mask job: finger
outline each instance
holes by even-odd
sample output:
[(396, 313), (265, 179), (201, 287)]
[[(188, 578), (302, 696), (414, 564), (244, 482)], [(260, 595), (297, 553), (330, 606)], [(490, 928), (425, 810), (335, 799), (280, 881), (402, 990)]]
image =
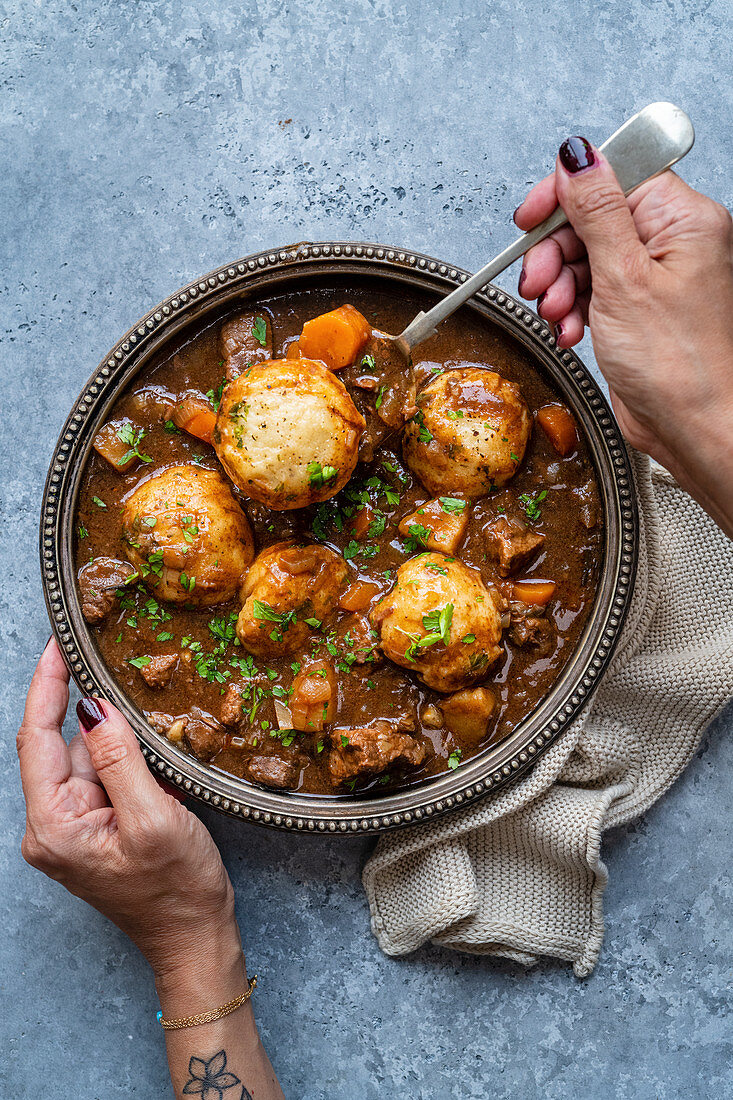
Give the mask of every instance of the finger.
[(28, 692), (23, 720), (17, 738), (17, 749), (19, 758), (22, 784), (28, 810), (31, 816), (41, 815), (48, 810), (58, 787), (68, 779), (71, 769), (71, 761), (68, 748), (61, 735), (61, 728), (66, 712), (69, 696), (69, 674), (56, 642), (52, 639), (42, 654), (35, 671)]
[(574, 273), (569, 266), (564, 265), (561, 270), (559, 276), (538, 301), (537, 310), (540, 316), (550, 323), (559, 321), (572, 310), (576, 297), (576, 286)]
[(520, 295), (529, 300), (538, 298), (548, 290), (558, 277), (562, 269), (563, 263), (563, 254), (559, 243), (553, 238), (548, 238), (535, 246), (527, 253), (519, 280), (518, 288)]
[(555, 327), (555, 340), (559, 348), (571, 348), (581, 341), (586, 330), (586, 321), (583, 317), (583, 306), (577, 302), (561, 321), (558, 321)]
[(106, 701), (95, 699), (82, 699), (76, 708), (92, 766), (101, 781), (116, 812), (120, 833), (131, 832), (140, 819), (149, 819), (156, 806), (160, 806), (165, 797), (147, 766), (132, 728), (116, 708)]
[(585, 245), (594, 279), (606, 281), (624, 282), (647, 269), (650, 263), (649, 257), (638, 236), (627, 201), (611, 167), (601, 153), (582, 137), (571, 137), (561, 146), (556, 165), (556, 183), (558, 198), (572, 226)]
[(557, 205), (557, 201), (554, 172), (543, 179), (530, 190), (525, 198), (515, 211), (513, 217), (516, 225), (524, 231), (529, 230), (550, 215)]
[(566, 226), (556, 232), (551, 237), (530, 249), (526, 255), (519, 283), (519, 291), (526, 299), (534, 298), (545, 292), (561, 268), (563, 262), (580, 261), (586, 257), (585, 247), (570, 226)]
[(69, 749), (71, 760), (71, 776), (102, 786), (101, 782), (91, 762), (88, 750), (81, 733), (77, 733), (69, 743)]

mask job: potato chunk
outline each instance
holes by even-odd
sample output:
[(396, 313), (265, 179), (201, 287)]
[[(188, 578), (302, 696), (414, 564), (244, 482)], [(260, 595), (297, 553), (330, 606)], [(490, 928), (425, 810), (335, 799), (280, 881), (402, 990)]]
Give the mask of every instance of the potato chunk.
[(452, 695), (443, 702), (442, 707), (445, 727), (453, 734), (465, 740), (478, 744), (487, 734), (489, 721), (496, 707), (496, 698), (490, 690), (483, 686), (472, 689), (460, 691)]
[(450, 555), (455, 554), (466, 532), (470, 513), (469, 505), (465, 500), (457, 497), (440, 497), (429, 501), (401, 520), (398, 529), (400, 534), (408, 538), (414, 538), (418, 546)]

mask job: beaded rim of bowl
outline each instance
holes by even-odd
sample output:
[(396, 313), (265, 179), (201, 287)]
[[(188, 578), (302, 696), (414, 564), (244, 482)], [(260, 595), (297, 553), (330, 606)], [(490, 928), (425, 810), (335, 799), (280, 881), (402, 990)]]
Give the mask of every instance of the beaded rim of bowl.
[(427, 821), (501, 788), (531, 767), (586, 705), (614, 651), (632, 596), (638, 549), (638, 511), (628, 453), (607, 401), (575, 353), (558, 348), (546, 322), (491, 283), (467, 303), (514, 337), (549, 371), (585, 428), (604, 502), (606, 539), (604, 567), (594, 608), (578, 645), (546, 699), (505, 740), (490, 746), (453, 773), (427, 779), (386, 796), (322, 796), (270, 791), (207, 766), (156, 733), (108, 674), (80, 612), (71, 551), (71, 528), (79, 477), (91, 443), (93, 423), (105, 412), (132, 375), (167, 338), (200, 315), (237, 296), (241, 288), (247, 293), (328, 275), (379, 276), (427, 290), (446, 292), (470, 277), (466, 271), (417, 252), (370, 243), (308, 242), (248, 256), (218, 269), (180, 289), (146, 314), (111, 350), (88, 381), (74, 405), (55, 447), (42, 499), (40, 550), (44, 594), (55, 637), (81, 693), (111, 699), (130, 719), (151, 770), (186, 794), (230, 816), (272, 827), (307, 833), (367, 834)]

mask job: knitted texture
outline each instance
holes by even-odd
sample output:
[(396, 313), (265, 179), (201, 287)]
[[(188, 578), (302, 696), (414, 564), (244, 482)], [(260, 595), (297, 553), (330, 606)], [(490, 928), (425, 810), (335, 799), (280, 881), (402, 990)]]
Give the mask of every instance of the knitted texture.
[(433, 823), (384, 835), (364, 869), (363, 880), (371, 911), (372, 929), (384, 953), (397, 956), (409, 953), (428, 941), (461, 951), (506, 957), (530, 966), (543, 954), (569, 961), (578, 977), (587, 976), (596, 965), (603, 937), (602, 897), (608, 875), (600, 856), (602, 831), (640, 815), (673, 783), (694, 754), (705, 725), (733, 692), (733, 546), (704, 512), (662, 469), (642, 455), (632, 454), (641, 518), (639, 570), (628, 618), (612, 662), (588, 707), (539, 760), (532, 771), (501, 791)]

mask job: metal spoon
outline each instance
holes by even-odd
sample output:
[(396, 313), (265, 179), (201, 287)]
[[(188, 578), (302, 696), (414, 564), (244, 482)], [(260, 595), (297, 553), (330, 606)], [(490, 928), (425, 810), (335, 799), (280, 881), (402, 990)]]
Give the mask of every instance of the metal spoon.
[[(654, 102), (633, 116), (600, 147), (613, 169), (625, 194), (629, 194), (644, 182), (662, 173), (683, 158), (690, 150), (694, 142), (694, 131), (691, 121), (684, 111), (668, 102)], [(428, 311), (419, 313), (399, 336), (380, 334), (380, 338), (392, 342), (405, 358), (410, 359), (412, 349), (433, 334), (439, 324), (453, 313), (467, 300), (532, 247), (549, 236), (568, 221), (559, 205), (548, 218), (520, 237), (486, 265)]]

